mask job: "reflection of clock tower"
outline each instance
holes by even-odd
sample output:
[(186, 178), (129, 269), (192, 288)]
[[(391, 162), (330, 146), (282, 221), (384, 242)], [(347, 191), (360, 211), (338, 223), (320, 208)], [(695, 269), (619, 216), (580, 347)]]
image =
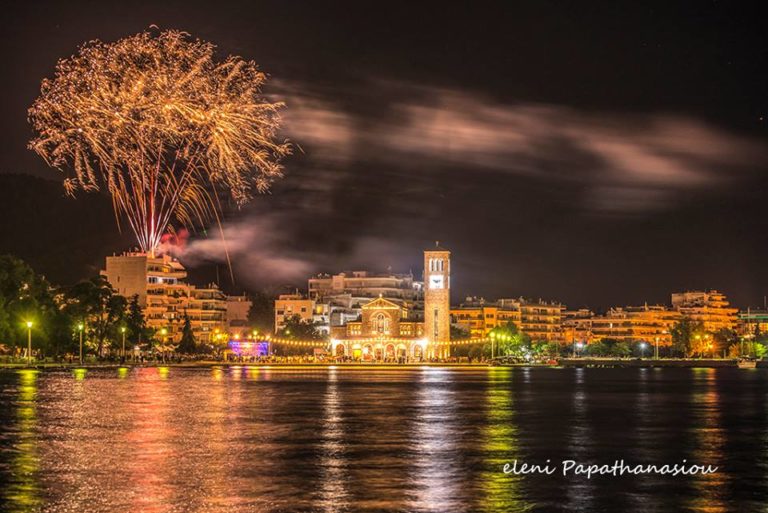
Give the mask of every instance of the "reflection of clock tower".
[(433, 342), (447, 342), (450, 337), (450, 252), (442, 248), (436, 242), (436, 248), (424, 251), (424, 333), (429, 345), (429, 353), (434, 356), (441, 357), (448, 356), (448, 345), (433, 346)]

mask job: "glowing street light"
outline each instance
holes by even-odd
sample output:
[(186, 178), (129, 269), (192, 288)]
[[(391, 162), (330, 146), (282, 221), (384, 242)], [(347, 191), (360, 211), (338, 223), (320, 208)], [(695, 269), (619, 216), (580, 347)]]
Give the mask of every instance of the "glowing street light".
[(79, 358), (80, 364), (82, 367), (83, 361), (83, 339), (84, 325), (81, 321), (81, 323), (79, 323), (77, 327), (79, 331)]
[(122, 335), (122, 353), (121, 355), (124, 360), (125, 358), (125, 348), (126, 332), (126, 328), (127, 327), (123, 326), (120, 328)]
[(32, 352), (31, 337), (31, 330), (33, 325), (33, 321), (26, 321), (26, 325), (28, 329), (28, 365), (31, 365)]
[(161, 357), (163, 362), (165, 362), (165, 345), (167, 341), (166, 338), (167, 333), (168, 335), (168, 331), (166, 328), (162, 328), (160, 331), (162, 338), (163, 345), (161, 353)]
[(644, 352), (647, 344), (645, 342), (641, 342), (639, 345), (641, 352), (641, 358), (645, 357), (644, 356)]

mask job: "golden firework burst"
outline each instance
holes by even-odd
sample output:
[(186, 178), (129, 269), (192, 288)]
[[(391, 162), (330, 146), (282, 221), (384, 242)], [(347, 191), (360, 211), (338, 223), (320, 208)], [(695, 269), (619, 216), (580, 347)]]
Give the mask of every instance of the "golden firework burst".
[(28, 146), (65, 174), (64, 186), (69, 195), (79, 191), (107, 190), (111, 195), (118, 223), (122, 213), (135, 233), (142, 251), (153, 252), (173, 218), (187, 227), (205, 223), (220, 215), (220, 194), (226, 194), (239, 206), (250, 200), (254, 192), (264, 192), (281, 173), (280, 159), (291, 152), (289, 143), (277, 139), (282, 103), (269, 103), (260, 93), (267, 76), (252, 62), (231, 56), (220, 62), (214, 59), (214, 46), (179, 31), (168, 30), (155, 34), (145, 32), (110, 43), (92, 41), (82, 46), (76, 55), (58, 62), (54, 78), (42, 81), (41, 94), (29, 110), (29, 119), (37, 135)]

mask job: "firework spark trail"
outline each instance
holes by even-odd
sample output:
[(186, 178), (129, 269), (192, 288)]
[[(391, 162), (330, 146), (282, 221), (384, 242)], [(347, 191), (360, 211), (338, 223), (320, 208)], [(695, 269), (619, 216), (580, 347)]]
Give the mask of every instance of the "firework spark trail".
[(188, 227), (219, 218), (218, 191), (229, 197), (239, 206), (250, 200), (254, 192), (264, 192), (281, 173), (280, 159), (291, 152), (289, 143), (277, 140), (282, 104), (266, 102), (259, 92), (266, 78), (253, 62), (230, 56), (220, 63), (214, 60), (214, 46), (177, 31), (165, 31), (155, 35), (145, 32), (110, 43), (95, 41), (85, 44), (76, 55), (58, 62), (54, 79), (43, 80), (40, 96), (29, 110), (29, 119), (37, 135), (28, 145), (51, 165), (66, 173), (64, 184), (67, 193), (105, 189), (111, 194), (118, 225), (123, 214), (143, 251), (153, 252), (173, 219)]

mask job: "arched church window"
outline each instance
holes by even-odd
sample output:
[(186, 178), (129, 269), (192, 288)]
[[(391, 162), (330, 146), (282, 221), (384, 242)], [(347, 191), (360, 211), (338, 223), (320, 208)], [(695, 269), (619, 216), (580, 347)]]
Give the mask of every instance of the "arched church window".
[(383, 313), (377, 313), (373, 319), (373, 331), (378, 334), (389, 334), (389, 320), (388, 316)]

